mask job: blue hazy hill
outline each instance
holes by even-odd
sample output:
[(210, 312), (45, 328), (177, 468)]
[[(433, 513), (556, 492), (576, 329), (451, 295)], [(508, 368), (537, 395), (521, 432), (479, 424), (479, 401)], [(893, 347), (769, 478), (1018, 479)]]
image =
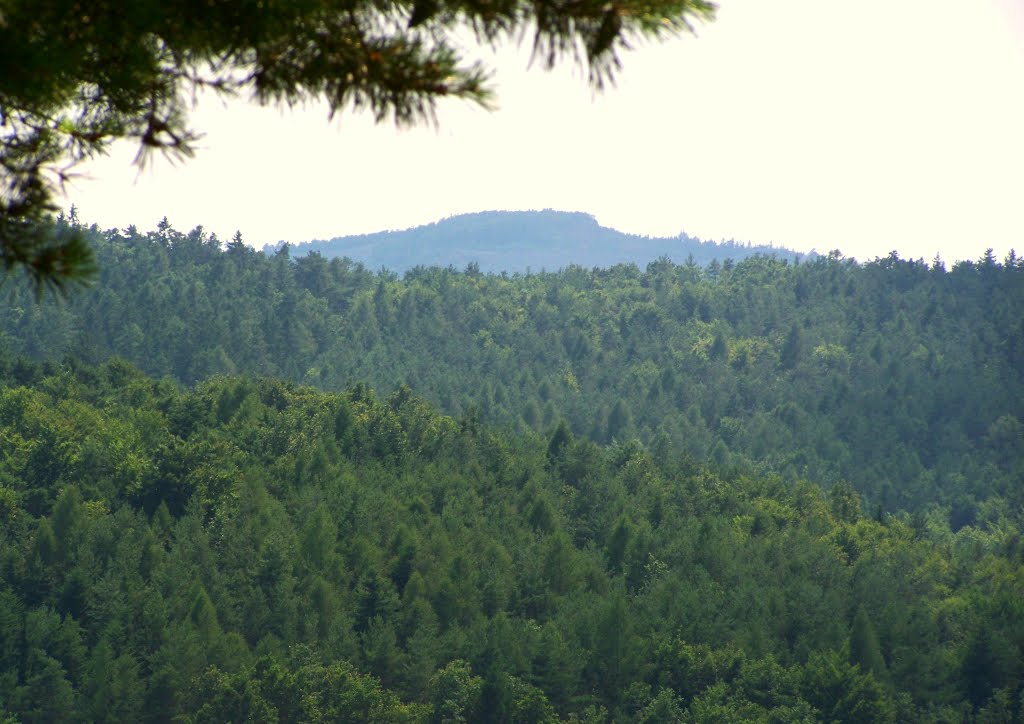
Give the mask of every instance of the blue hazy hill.
[[(751, 245), (729, 241), (719, 243), (699, 240), (684, 234), (673, 237), (652, 237), (628, 234), (600, 225), (592, 215), (580, 212), (543, 211), (488, 211), (454, 216), (429, 224), (399, 231), (387, 231), (312, 241), (290, 245), (292, 257), (317, 252), (326, 258), (345, 257), (374, 269), (382, 267), (400, 273), (418, 266), (464, 267), (473, 262), (484, 272), (552, 271), (574, 265), (585, 267), (605, 267), (632, 262), (641, 267), (663, 256), (681, 264), (691, 257), (697, 264), (705, 265), (713, 260), (737, 260), (757, 254), (772, 254), (781, 258), (796, 259), (805, 255), (780, 247)], [(279, 244), (263, 247), (266, 253), (281, 248)]]

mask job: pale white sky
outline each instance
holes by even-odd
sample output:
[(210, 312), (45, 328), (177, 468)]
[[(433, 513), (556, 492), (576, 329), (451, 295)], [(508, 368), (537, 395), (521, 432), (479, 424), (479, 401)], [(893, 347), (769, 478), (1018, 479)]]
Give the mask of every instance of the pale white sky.
[(108, 227), (152, 228), (165, 215), (183, 232), (199, 224), (227, 239), (238, 229), (251, 245), (405, 228), (459, 213), (493, 209), (560, 209), (593, 213), (602, 224), (632, 233), (740, 240), (824, 251), (837, 248), (864, 261), (897, 250), (903, 258), (975, 259), (992, 246), (1000, 258), (1012, 247), (1024, 252), (1024, 0), (864, 0), (854, 3), (837, 0), (721, 0), (717, 21), (699, 28), (697, 37), (685, 36), (627, 54), (616, 86), (595, 97), (579, 68), (528, 69), (528, 47), (483, 53), (494, 69), (499, 109), (491, 113), (456, 101), (439, 107), (439, 127), (401, 131), (349, 113), (329, 122), (323, 106), (287, 111), (205, 99), (193, 113), (194, 127), (206, 132), (197, 157), (176, 167), (160, 159), (140, 175), (131, 164), (136, 148), (119, 146), (110, 156), (80, 169), (92, 178), (78, 181), (69, 193), (85, 221)]

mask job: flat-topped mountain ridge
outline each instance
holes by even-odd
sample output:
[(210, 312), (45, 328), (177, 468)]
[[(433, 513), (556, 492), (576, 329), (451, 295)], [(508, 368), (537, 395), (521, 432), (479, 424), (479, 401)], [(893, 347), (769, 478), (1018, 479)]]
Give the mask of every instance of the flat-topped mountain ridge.
[[(587, 267), (608, 267), (623, 263), (634, 263), (642, 267), (658, 258), (667, 257), (678, 263), (691, 259), (702, 266), (714, 261), (738, 260), (762, 253), (796, 260), (804, 255), (782, 247), (762, 245), (758, 246), (733, 241), (719, 242), (703, 241), (682, 233), (674, 237), (652, 237), (625, 233), (599, 224), (590, 213), (547, 210), (538, 211), (488, 211), (451, 216), (433, 223), (402, 230), (336, 237), (329, 240), (314, 240), (289, 246), (293, 256), (316, 252), (326, 258), (345, 257), (374, 269), (384, 267), (400, 273), (418, 266), (464, 267), (472, 263), (485, 272), (519, 272), (562, 269), (572, 265)], [(264, 246), (264, 252), (275, 252), (282, 244)]]

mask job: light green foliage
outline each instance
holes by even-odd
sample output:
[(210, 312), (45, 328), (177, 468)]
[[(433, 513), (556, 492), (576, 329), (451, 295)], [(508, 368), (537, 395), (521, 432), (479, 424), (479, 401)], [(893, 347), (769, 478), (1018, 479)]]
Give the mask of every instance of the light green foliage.
[(457, 723), (472, 721), (474, 712), (479, 705), (484, 685), (483, 679), (473, 675), (467, 662), (455, 659), (435, 674), (430, 683), (430, 694), (434, 713), (432, 721)]
[(812, 656), (803, 673), (803, 691), (808, 701), (817, 707), (827, 720), (852, 724), (868, 721), (877, 722), (896, 722), (896, 707), (888, 690), (869, 672), (863, 672), (860, 668), (846, 663), (833, 653), (823, 653)]

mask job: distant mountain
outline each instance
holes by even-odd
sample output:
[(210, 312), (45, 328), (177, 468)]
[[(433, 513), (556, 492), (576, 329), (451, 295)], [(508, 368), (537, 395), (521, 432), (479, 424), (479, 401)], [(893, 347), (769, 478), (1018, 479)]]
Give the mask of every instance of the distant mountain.
[[(385, 268), (400, 273), (417, 266), (453, 266), (460, 269), (475, 262), (483, 272), (554, 271), (572, 265), (586, 267), (605, 267), (632, 262), (642, 267), (663, 256), (679, 263), (691, 258), (702, 267), (714, 260), (738, 260), (757, 254), (767, 254), (792, 259), (806, 256), (781, 247), (749, 245), (730, 241), (719, 243), (695, 239), (685, 234), (670, 238), (634, 235), (601, 226), (591, 214), (548, 210), (540, 211), (490, 211), (453, 216), (434, 223), (399, 231), (388, 231), (300, 243), (290, 246), (293, 257), (317, 252), (326, 258), (345, 257), (362, 263), (371, 269)], [(280, 248), (280, 244), (264, 246), (264, 252), (271, 253)]]

